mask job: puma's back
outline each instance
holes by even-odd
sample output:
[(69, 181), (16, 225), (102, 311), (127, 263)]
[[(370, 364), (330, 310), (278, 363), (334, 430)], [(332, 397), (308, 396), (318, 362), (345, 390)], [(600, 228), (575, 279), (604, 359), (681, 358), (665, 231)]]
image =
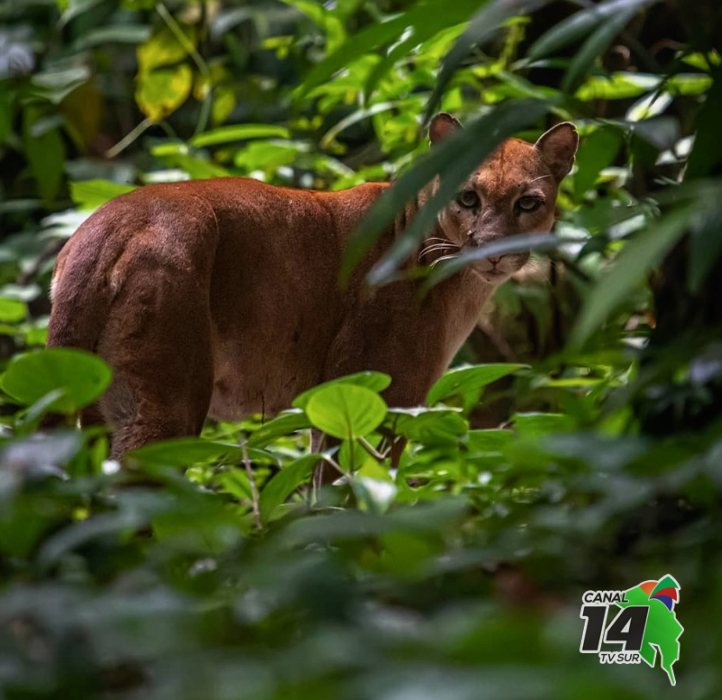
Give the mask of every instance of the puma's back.
[[(112, 451), (116, 455), (154, 439), (199, 433), (206, 415), (233, 420), (257, 411), (268, 415), (288, 406), (296, 394), (326, 379), (366, 368), (389, 372), (393, 378), (387, 397), (391, 403), (406, 405), (421, 403), (431, 383), (442, 373), (476, 321), (481, 305), (496, 284), (524, 262), (510, 260), (490, 271), (471, 268), (440, 285), (422, 301), (412, 281), (397, 282), (371, 294), (362, 284), (363, 276), (400, 229), (391, 230), (357, 270), (345, 290), (338, 286), (338, 271), (344, 248), (354, 228), (388, 185), (368, 183), (337, 194), (294, 190), (239, 177), (142, 187), (107, 204), (85, 222), (62, 250), (54, 273), (48, 345), (77, 347), (99, 353), (115, 370), (111, 389), (84, 418), (105, 420), (113, 427)], [(441, 240), (440, 253), (477, 243), (494, 208), (506, 210), (509, 192), (536, 178), (541, 185), (528, 184), (546, 203), (536, 215), (520, 214), (522, 230), (550, 229), (558, 177), (537, 145), (520, 142), (508, 146), (514, 162), (499, 166), (499, 152), (476, 171), (473, 186), (487, 191), (473, 202), (469, 193), (445, 210), (432, 237)], [(577, 140), (574, 131), (565, 155), (568, 170)], [(496, 189), (500, 200), (485, 209), (480, 197), (493, 200)]]

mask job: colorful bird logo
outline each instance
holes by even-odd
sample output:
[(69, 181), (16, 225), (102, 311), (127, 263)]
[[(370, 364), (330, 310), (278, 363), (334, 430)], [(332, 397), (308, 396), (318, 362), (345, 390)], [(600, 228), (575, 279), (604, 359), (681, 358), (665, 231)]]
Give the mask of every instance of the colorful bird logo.
[(678, 593), (680, 586), (676, 580), (671, 575), (667, 575), (658, 581), (651, 580), (643, 582), (640, 587), (648, 596), (650, 600), (655, 599), (663, 603), (670, 611), (674, 611), (674, 605), (679, 599)]

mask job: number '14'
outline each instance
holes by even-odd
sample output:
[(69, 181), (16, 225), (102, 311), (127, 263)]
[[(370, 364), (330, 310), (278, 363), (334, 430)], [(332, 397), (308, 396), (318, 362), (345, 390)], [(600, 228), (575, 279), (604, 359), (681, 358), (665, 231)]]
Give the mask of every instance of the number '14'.
[(604, 643), (622, 643), (624, 652), (637, 652), (641, 649), (643, 637), (649, 610), (648, 606), (629, 606), (620, 610), (607, 627), (606, 622), (608, 605), (584, 605), (581, 610), (580, 617), (585, 620), (585, 626), (580, 647), (580, 653), (599, 653), (603, 639)]

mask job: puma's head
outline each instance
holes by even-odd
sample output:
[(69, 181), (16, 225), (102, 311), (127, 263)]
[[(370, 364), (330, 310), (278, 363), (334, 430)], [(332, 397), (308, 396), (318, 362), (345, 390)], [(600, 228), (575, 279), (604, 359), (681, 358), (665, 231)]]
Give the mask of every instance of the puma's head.
[[(578, 134), (573, 124), (566, 122), (557, 125), (546, 132), (534, 144), (515, 138), (506, 139), (467, 179), (454, 201), (439, 214), (439, 223), (445, 237), (463, 249), (479, 246), (514, 234), (546, 232), (551, 230), (555, 217), (555, 206), (558, 187), (561, 181), (571, 169), (578, 144)], [(520, 253), (488, 258), (475, 264), (474, 270), (489, 282), (497, 284), (516, 272), (528, 261), (529, 253)], [(435, 116), (430, 124), (429, 135), (432, 145), (462, 126), (455, 118), (448, 114), (443, 113)]]

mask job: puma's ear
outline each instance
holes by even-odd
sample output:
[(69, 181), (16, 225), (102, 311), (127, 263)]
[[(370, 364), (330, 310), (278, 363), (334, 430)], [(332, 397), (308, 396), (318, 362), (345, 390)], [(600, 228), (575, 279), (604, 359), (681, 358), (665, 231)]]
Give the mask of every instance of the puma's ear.
[(546, 131), (537, 141), (535, 146), (539, 151), (543, 159), (551, 171), (557, 182), (561, 181), (570, 171), (574, 161), (574, 157), (577, 150), (579, 139), (576, 128), (571, 122), (563, 122)]
[(447, 113), (439, 113), (434, 116), (431, 121), (429, 127), (429, 138), (432, 145), (451, 134), (456, 130), (462, 128), (460, 122), (454, 117)]

